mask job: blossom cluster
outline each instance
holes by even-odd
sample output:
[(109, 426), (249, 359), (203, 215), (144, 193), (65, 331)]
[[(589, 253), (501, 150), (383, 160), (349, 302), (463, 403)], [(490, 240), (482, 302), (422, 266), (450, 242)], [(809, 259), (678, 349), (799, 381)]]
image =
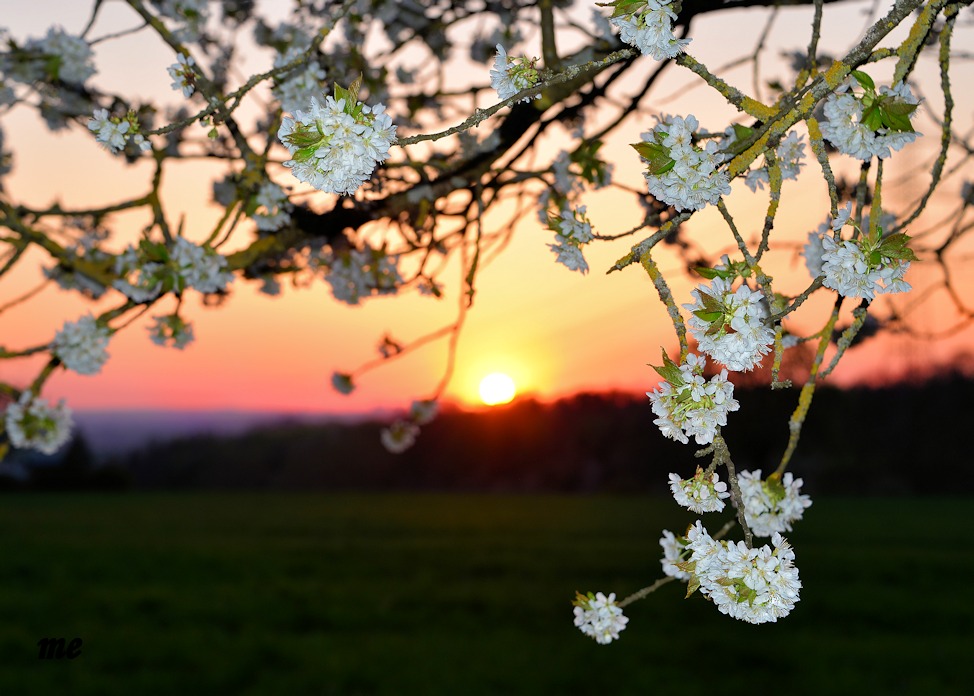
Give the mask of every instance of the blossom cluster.
[(761, 537), (767, 537), (779, 532), (792, 531), (791, 523), (801, 519), (804, 511), (812, 504), (809, 496), (799, 493), (804, 481), (800, 478), (795, 479), (789, 471), (782, 476), (773, 475), (764, 481), (761, 477), (761, 469), (752, 472), (743, 471), (738, 474), (738, 480), (744, 505), (745, 517), (747, 523), (754, 535)]
[(663, 116), (652, 130), (642, 134), (642, 142), (632, 145), (647, 164), (647, 169), (644, 174), (650, 193), (659, 200), (680, 210), (699, 210), (708, 204), (716, 204), (721, 196), (731, 192), (727, 173), (717, 169), (726, 156), (718, 151), (718, 143), (709, 139), (703, 149), (696, 146), (692, 140), (699, 124), (692, 114), (685, 118), (678, 116)]
[(398, 269), (398, 257), (388, 255), (381, 249), (366, 247), (337, 253), (327, 248), (320, 256), (320, 263), (326, 268), (325, 279), (330, 284), (334, 298), (351, 305), (358, 305), (360, 300), (375, 294), (395, 294), (403, 281)]
[(89, 314), (74, 322), (66, 322), (56, 334), (51, 346), (51, 351), (63, 364), (68, 369), (83, 375), (94, 375), (100, 372), (102, 366), (108, 359), (107, 347), (112, 331), (106, 326), (97, 322), (94, 317)]
[(194, 341), (194, 334), (192, 325), (186, 322), (177, 314), (153, 316), (153, 322), (148, 328), (150, 339), (154, 344), (161, 346), (170, 346), (181, 350)]
[[(539, 76), (535, 66), (537, 59), (530, 59), (525, 56), (514, 58), (510, 57), (502, 45), (497, 43), (494, 64), (490, 71), (491, 87), (497, 91), (499, 98), (503, 101), (538, 83)], [(529, 102), (532, 98), (526, 96), (518, 101), (522, 102)], [(540, 93), (533, 97), (539, 99)]]
[(371, 107), (359, 101), (353, 92), (335, 85), (335, 96), (326, 96), (323, 103), (312, 96), (308, 111), (295, 110), (292, 117), (284, 117), (277, 135), (292, 157), (284, 163), (298, 180), (309, 183), (317, 189), (328, 193), (351, 194), (370, 178), (376, 166), (389, 156), (389, 149), (395, 141), (396, 128), (382, 103)]
[(799, 599), (800, 583), (798, 570), (794, 563), (795, 555), (789, 543), (778, 533), (773, 534), (772, 546), (749, 549), (743, 542), (715, 541), (698, 520), (686, 533), (686, 547), (690, 552), (689, 558), (680, 565), (693, 576), (690, 581), (691, 590), (697, 588), (714, 603), (720, 612), (740, 620), (755, 624), (774, 622), (790, 613)]
[(716, 472), (706, 475), (702, 468), (698, 467), (695, 474), (691, 479), (683, 479), (675, 473), (669, 473), (669, 485), (675, 500), (680, 505), (698, 513), (723, 511), (725, 505), (723, 501), (731, 495), (727, 492), (727, 484), (719, 480), (719, 476)]
[(574, 625), (580, 629), (584, 634), (595, 639), (598, 644), (608, 644), (619, 637), (620, 632), (625, 629), (628, 619), (617, 604), (614, 592), (606, 597), (601, 591), (594, 595), (590, 592), (586, 595), (578, 593), (574, 604)]
[[(874, 157), (889, 158), (892, 150), (897, 151), (915, 140), (919, 134), (915, 132), (908, 117), (916, 108), (919, 102), (905, 82), (889, 87), (881, 87), (877, 95), (871, 80), (863, 73), (856, 71), (826, 98), (823, 109), (827, 121), (821, 124), (822, 134), (841, 152), (852, 157), (867, 161)], [(857, 95), (853, 89), (858, 85), (864, 89), (864, 93)]]
[(653, 411), (658, 417), (654, 422), (660, 429), (663, 435), (686, 444), (689, 437), (694, 437), (697, 444), (708, 444), (712, 442), (719, 427), (726, 425), (727, 413), (738, 410), (739, 404), (733, 397), (733, 384), (728, 381), (726, 369), (706, 381), (702, 375), (705, 365), (705, 358), (692, 354), (688, 355), (684, 363), (678, 366), (664, 355), (664, 366), (655, 368), (664, 379), (654, 392), (646, 392), (652, 402)]
[(883, 248), (874, 244), (869, 238), (862, 236), (853, 240), (836, 240), (826, 234), (822, 239), (821, 272), (826, 276), (822, 284), (844, 296), (872, 301), (877, 294), (905, 292), (913, 287), (903, 279), (911, 263), (904, 258), (884, 253)]
[(591, 224), (586, 215), (587, 206), (579, 206), (577, 210), (573, 210), (566, 202), (557, 216), (550, 216), (549, 221), (549, 226), (556, 234), (556, 244), (549, 244), (549, 248), (556, 254), (556, 260), (571, 270), (576, 270), (582, 273), (587, 273), (589, 267), (583, 256), (582, 246), (592, 241), (594, 237)]
[(93, 53), (89, 45), (83, 38), (65, 33), (61, 28), (51, 27), (42, 39), (31, 38), (25, 42), (22, 53), (14, 55), (15, 64), (5, 67), (4, 72), (14, 79), (24, 82), (33, 82), (41, 80), (59, 81), (72, 85), (81, 85), (96, 72), (93, 62)]
[(166, 69), (173, 81), (171, 84), (172, 89), (181, 91), (184, 97), (188, 98), (195, 92), (197, 75), (195, 59), (180, 52), (177, 57), (177, 62)]
[(264, 231), (271, 231), (279, 229), (289, 223), (291, 219), (290, 214), (291, 205), (283, 189), (272, 181), (264, 181), (259, 188), (254, 201), (258, 207), (252, 216), (258, 229)]
[(88, 128), (95, 133), (96, 140), (104, 145), (113, 154), (123, 150), (129, 141), (141, 151), (147, 151), (151, 148), (151, 144), (140, 132), (140, 127), (136, 113), (130, 109), (125, 117), (111, 116), (107, 109), (95, 109), (92, 117), (88, 123)]
[(692, 41), (689, 39), (677, 39), (673, 33), (673, 24), (678, 17), (672, 8), (676, 3), (672, 0), (646, 0), (642, 2), (634, 3), (630, 0), (617, 0), (606, 5), (616, 9), (609, 21), (620, 29), (620, 40), (637, 48), (643, 54), (658, 60), (676, 57)]
[[(322, 84), (326, 77), (326, 72), (316, 60), (312, 60), (302, 68), (297, 68), (287, 73), (276, 82), (272, 90), (273, 96), (279, 100), (283, 111), (291, 113), (301, 109), (322, 93)], [(274, 68), (280, 68), (306, 55), (308, 49), (297, 46), (290, 46), (285, 53), (276, 55), (274, 62)]]
[(119, 278), (113, 286), (135, 303), (150, 302), (164, 292), (172, 291), (179, 292), (191, 287), (204, 294), (224, 292), (228, 283), (233, 281), (235, 275), (229, 270), (226, 258), (207, 245), (198, 245), (182, 237), (177, 237), (170, 246), (145, 241), (137, 248), (130, 246), (115, 258), (115, 271)]
[(72, 425), (71, 411), (62, 399), (56, 406), (49, 405), (45, 400), (35, 397), (31, 391), (25, 389), (17, 401), (8, 405), (5, 414), (5, 429), (12, 445), (17, 448), (34, 449), (48, 455), (54, 454), (70, 437)]
[(717, 276), (709, 286), (700, 285), (691, 292), (695, 302), (683, 305), (690, 312), (689, 331), (697, 341), (700, 350), (732, 371), (748, 371), (760, 363), (764, 355), (771, 351), (775, 333), (768, 321), (769, 314), (766, 301), (760, 291), (743, 284), (732, 291), (732, 279)]

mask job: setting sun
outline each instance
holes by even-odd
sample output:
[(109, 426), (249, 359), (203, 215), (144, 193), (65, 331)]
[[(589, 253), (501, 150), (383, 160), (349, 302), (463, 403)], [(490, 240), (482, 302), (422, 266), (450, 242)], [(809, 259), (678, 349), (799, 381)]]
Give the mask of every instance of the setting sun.
[(500, 373), (491, 373), (483, 378), (480, 383), (479, 390), (480, 397), (484, 404), (490, 406), (508, 403), (512, 400), (516, 394), (516, 387), (512, 378), (506, 374)]

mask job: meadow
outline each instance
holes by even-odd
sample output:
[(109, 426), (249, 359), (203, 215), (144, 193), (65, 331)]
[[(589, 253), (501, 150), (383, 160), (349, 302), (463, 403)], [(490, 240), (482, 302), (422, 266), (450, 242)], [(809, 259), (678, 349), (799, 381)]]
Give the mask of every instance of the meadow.
[[(570, 602), (576, 589), (629, 594), (659, 577), (659, 529), (679, 530), (694, 519), (663, 498), (474, 495), (187, 493), (72, 494), (4, 496), (0, 508), (0, 694), (140, 694), (651, 694), (655, 693), (970, 694), (969, 660), (974, 638), (974, 603), (969, 590), (974, 571), (974, 552), (966, 526), (974, 513), (972, 500), (818, 499), (792, 535), (804, 588), (794, 614), (775, 624), (754, 626), (731, 621), (698, 595), (683, 601), (683, 586), (674, 582), (625, 610), (631, 621), (618, 642), (600, 647), (573, 628)], [(83, 638), (82, 653), (73, 660), (39, 660), (37, 641), (45, 637)]]

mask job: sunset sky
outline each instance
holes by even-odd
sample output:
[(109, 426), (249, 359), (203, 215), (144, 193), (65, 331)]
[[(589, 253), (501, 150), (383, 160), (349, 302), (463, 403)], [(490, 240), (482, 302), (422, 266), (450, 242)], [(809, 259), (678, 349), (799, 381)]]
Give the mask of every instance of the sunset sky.
[[(112, 338), (108, 363), (96, 377), (58, 371), (45, 388), (47, 398), (65, 397), (74, 409), (145, 408), (352, 412), (400, 408), (431, 393), (441, 377), (447, 346), (442, 340), (362, 376), (353, 395), (341, 396), (329, 387), (333, 370), (350, 371), (374, 356), (385, 333), (404, 343), (454, 319), (461, 269), (454, 262), (440, 279), (448, 284), (445, 298), (439, 301), (412, 293), (392, 298), (374, 298), (355, 308), (335, 302), (324, 282), (274, 298), (259, 294), (257, 282), (234, 281), (230, 298), (221, 308), (203, 308), (198, 292), (187, 292), (185, 317), (193, 322), (197, 341), (183, 351), (158, 347), (148, 340), (145, 317)], [(476, 404), (480, 379), (492, 371), (510, 374), (520, 391), (548, 399), (585, 390), (647, 391), (658, 379), (647, 363), (658, 363), (660, 346), (673, 350), (676, 338), (650, 282), (638, 266), (606, 276), (604, 271), (642, 237), (588, 246), (585, 254), (592, 271), (585, 277), (556, 264), (547, 245), (554, 237), (528, 213), (507, 249), (480, 273), (475, 303), (462, 334), (449, 398), (464, 404)], [(59, 200), (67, 206), (84, 206), (121, 200), (148, 190), (149, 165), (128, 166), (102, 149), (84, 129), (74, 126), (69, 133), (50, 133), (33, 113), (22, 107), (2, 115), (6, 146), (14, 151), (14, 171), (4, 179), (8, 198), (38, 207)], [(796, 247), (826, 218), (828, 198), (813, 159), (798, 182), (786, 182), (769, 269), (783, 292), (797, 292), (809, 282)], [(175, 58), (159, 41), (144, 34), (98, 46), (94, 83), (107, 89), (179, 103), (165, 69)], [(899, 337), (874, 341), (848, 354), (831, 381), (841, 384), (890, 379), (947, 360), (974, 345), (974, 329), (934, 343)], [(117, 295), (95, 305), (49, 284), (37, 297), (0, 315), (0, 345), (12, 350), (48, 342), (64, 321), (117, 304)], [(200, 242), (219, 213), (209, 201), (211, 182), (226, 173), (219, 164), (177, 163), (169, 166), (163, 192), (173, 217), (186, 213), (186, 236)], [(741, 10), (698, 21), (689, 51), (708, 66), (719, 66), (753, 50), (766, 11)], [(927, 186), (932, 149), (939, 140), (935, 124), (925, 115), (917, 127), (928, 135), (892, 159), (883, 200), (892, 211), (905, 209)], [(78, 33), (88, 17), (89, 2), (35, 1), (28, 5), (0, 0), (4, 22), (17, 39), (43, 35), (53, 18), (69, 32)], [(643, 214), (631, 195), (604, 190), (585, 198), (594, 227), (606, 235), (635, 225)], [(806, 45), (810, 9), (783, 9), (770, 38), (763, 78), (786, 77), (778, 50)], [(629, 122), (605, 148), (619, 181), (644, 190), (638, 159), (627, 145), (656, 123), (647, 116)], [(865, 22), (859, 11), (872, 3), (852, 3), (844, 9), (827, 6), (822, 50), (838, 53), (852, 44)], [(733, 112), (699, 88), (659, 105), (660, 112), (696, 114), (704, 127), (723, 130)], [(768, 193), (751, 194), (739, 179), (727, 204), (750, 238), (763, 220)], [(0, 305), (40, 283), (42, 255), (36, 252), (0, 281)], [(956, 88), (974, 78), (972, 63), (957, 61), (954, 75), (957, 133), (969, 133), (974, 103), (970, 90)], [(953, 175), (915, 229), (926, 229), (956, 207), (964, 175)], [(730, 238), (715, 209), (696, 215), (686, 232), (699, 240)], [(0, 379), (22, 386), (34, 377), (43, 359), (0, 360)], [(824, 322), (832, 300), (822, 293), (805, 308), (795, 326), (809, 331)], [(134, 24), (129, 8), (111, 2), (94, 36)], [(939, 112), (936, 63), (924, 57), (918, 70), (924, 95)], [(686, 71), (673, 67), (653, 93), (663, 98), (694, 82)], [(109, 248), (120, 250), (146, 221), (142, 216), (119, 217), (123, 236)], [(926, 304), (922, 321), (932, 331), (945, 325), (951, 314)], [(688, 302), (694, 282), (675, 272), (670, 278), (678, 303)], [(241, 69), (246, 73), (269, 66), (269, 52), (255, 50)], [(722, 74), (745, 89), (751, 87), (750, 71), (743, 69)], [(955, 46), (974, 46), (974, 29), (958, 28)], [(657, 259), (664, 272), (678, 270), (677, 258), (664, 250)], [(920, 289), (933, 275), (915, 267), (906, 278)], [(855, 172), (859, 166), (847, 158), (832, 161), (838, 171)], [(170, 312), (174, 301), (169, 297), (147, 314)], [(232, 248), (244, 247), (250, 235), (242, 229)], [(877, 79), (889, 74), (884, 66), (870, 70)], [(275, 180), (286, 185), (297, 183), (280, 173)], [(524, 52), (540, 54), (539, 46), (527, 45)], [(481, 80), (487, 83), (489, 65), (483, 65)], [(555, 144), (541, 150), (554, 155)]]

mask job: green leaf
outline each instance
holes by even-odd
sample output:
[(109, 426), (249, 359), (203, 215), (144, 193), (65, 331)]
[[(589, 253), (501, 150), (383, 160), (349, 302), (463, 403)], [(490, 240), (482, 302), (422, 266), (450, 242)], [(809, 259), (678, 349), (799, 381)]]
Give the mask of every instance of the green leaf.
[(709, 279), (713, 279), (718, 277), (719, 273), (717, 270), (706, 267), (699, 266), (692, 268), (695, 272), (704, 278)]
[(883, 126), (883, 115), (878, 104), (874, 104), (863, 111), (862, 124), (874, 132)]
[(651, 174), (656, 175), (662, 174), (672, 169), (675, 164), (675, 160), (670, 157), (669, 149), (656, 143), (646, 142), (636, 143), (631, 145), (637, 152), (648, 164), (647, 168)]
[(293, 132), (284, 137), (287, 143), (297, 148), (301, 149), (317, 145), (322, 139), (322, 135), (316, 130), (302, 130), (293, 131)]
[(915, 132), (908, 115), (893, 113), (888, 110), (888, 106), (884, 104), (880, 109), (884, 121), (887, 127), (891, 130), (899, 132)]
[[(702, 320), (708, 323), (715, 322), (723, 316), (722, 312), (709, 311), (705, 309), (701, 309), (693, 311), (693, 314)], [(719, 326), (723, 324), (718, 324)]]
[(859, 70), (854, 70), (851, 74), (854, 79), (865, 89), (872, 91), (875, 91), (875, 83), (868, 74)]
[(296, 162), (304, 162), (308, 161), (314, 157), (315, 153), (318, 149), (316, 145), (303, 148), (298, 150), (292, 155), (292, 159)]
[(678, 386), (683, 384), (682, 374), (678, 366), (670, 359), (664, 349), (662, 352), (663, 366), (658, 366), (649, 365), (668, 382), (674, 386)]
[(722, 302), (705, 292), (701, 291), (699, 293), (701, 301), (705, 310), (708, 311), (723, 314), (725, 308)]
[(731, 124), (737, 141), (742, 142), (751, 138), (754, 133), (754, 129), (738, 124)]

